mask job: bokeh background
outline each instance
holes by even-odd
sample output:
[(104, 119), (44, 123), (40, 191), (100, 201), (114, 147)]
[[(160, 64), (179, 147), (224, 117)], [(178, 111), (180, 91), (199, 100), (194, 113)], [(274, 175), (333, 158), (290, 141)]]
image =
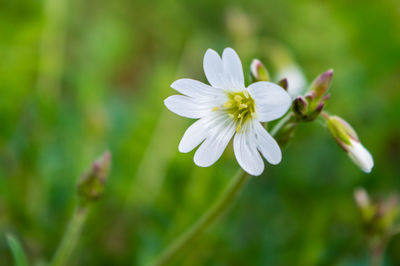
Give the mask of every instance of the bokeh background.
[[(76, 201), (76, 183), (81, 173), (107, 148), (113, 153), (112, 171), (103, 198), (93, 206), (80, 241), (69, 265), (145, 265), (193, 222), (214, 200), (230, 180), (238, 167), (230, 147), (216, 164), (208, 168), (198, 168), (192, 161), (193, 153), (182, 154), (176, 149), (186, 127), (194, 121), (169, 113), (162, 101), (174, 92), (169, 86), (175, 79), (186, 77), (205, 81), (201, 60), (208, 47), (220, 51), (229, 46), (238, 51), (248, 76), (250, 62), (255, 57), (260, 58), (275, 76), (285, 65), (298, 65), (308, 81), (329, 68), (335, 69), (328, 110), (345, 118), (355, 127), (363, 143), (375, 157), (375, 167), (370, 175), (361, 172), (332, 140), (326, 130), (317, 123), (301, 124), (290, 144), (283, 149), (283, 162), (276, 166), (268, 165), (263, 175), (250, 180), (237, 202), (219, 222), (209, 230), (177, 261), (175, 265), (367, 265), (368, 254), (353, 196), (354, 189), (362, 185), (375, 197), (384, 197), (400, 191), (400, 4), (397, 0), (362, 1), (272, 0), (233, 1), (220, 0), (191, 1), (69, 0), (2, 0), (0, 7), (0, 265), (12, 265), (12, 258), (3, 235), (10, 231), (20, 239), (32, 265), (40, 265), (50, 259), (63, 234)], [(385, 256), (385, 265), (400, 265), (400, 237), (392, 239)]]

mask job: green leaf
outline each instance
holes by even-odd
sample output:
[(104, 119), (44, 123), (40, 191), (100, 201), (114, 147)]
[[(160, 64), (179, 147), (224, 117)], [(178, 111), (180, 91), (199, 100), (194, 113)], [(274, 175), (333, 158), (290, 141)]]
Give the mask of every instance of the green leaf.
[(17, 239), (18, 238), (16, 238), (10, 234), (7, 234), (6, 236), (7, 242), (10, 248), (14, 258), (15, 262), (15, 266), (26, 266), (28, 265), (24, 251), (21, 245)]

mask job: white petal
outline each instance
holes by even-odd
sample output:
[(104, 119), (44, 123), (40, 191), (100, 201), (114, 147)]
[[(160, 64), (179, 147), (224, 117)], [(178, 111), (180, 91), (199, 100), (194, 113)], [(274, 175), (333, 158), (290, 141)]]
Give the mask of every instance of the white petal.
[(210, 97), (208, 98), (225, 96), (225, 95), (222, 90), (214, 88), (199, 81), (198, 81), (191, 79), (179, 79), (172, 83), (171, 87), (177, 91), (185, 95), (195, 98), (203, 98)]
[(351, 140), (351, 145), (348, 146), (348, 153), (350, 158), (352, 159), (355, 164), (359, 166), (361, 170), (367, 173), (370, 173), (374, 165), (373, 158), (369, 151), (359, 142)]
[(201, 145), (196, 152), (194, 157), (194, 161), (196, 165), (203, 167), (207, 167), (213, 164), (219, 159), (229, 142), (235, 132), (236, 127), (235, 123), (231, 120), (225, 118), (225, 121), (219, 121), (217, 125), (213, 128), (209, 128), (209, 135), (205, 141)]
[(164, 103), (169, 110), (181, 116), (189, 118), (200, 118), (206, 115), (207, 113), (211, 112), (211, 108), (209, 104), (210, 103), (197, 101), (193, 98), (181, 95), (173, 95), (164, 100)]
[(248, 87), (248, 91), (255, 102), (256, 111), (259, 121), (266, 122), (274, 120), (281, 117), (287, 112), (291, 105), (291, 99), (288, 93), (284, 89), (279, 86), (275, 84), (270, 82), (261, 81), (252, 84)]
[(230, 89), (239, 90), (244, 89), (244, 77), (242, 65), (239, 57), (235, 51), (231, 48), (226, 48), (223, 52), (222, 58), (224, 73), (225, 83), (226, 89)]
[(179, 144), (178, 148), (180, 152), (186, 153), (191, 151), (203, 141), (209, 134), (211, 128), (216, 127), (221, 120), (225, 119), (217, 114), (212, 114), (214, 115), (209, 115), (202, 118), (197, 121), (190, 126), (186, 131)]
[(267, 161), (272, 164), (277, 164), (281, 161), (282, 157), (281, 149), (280, 148), (278, 144), (275, 140), (265, 129), (257, 120), (253, 124), (257, 142), (257, 147)]
[(251, 175), (256, 176), (261, 175), (264, 169), (264, 164), (260, 154), (257, 150), (255, 137), (254, 133), (249, 128), (250, 123), (246, 123), (244, 128), (239, 132), (235, 134), (233, 145), (234, 145), (234, 152), (237, 160), (239, 164), (245, 171)]
[(207, 78), (207, 79), (212, 86), (216, 88), (224, 88), (224, 71), (221, 57), (219, 56), (217, 52), (211, 49), (208, 49), (205, 54), (203, 62), (203, 66), (205, 74)]

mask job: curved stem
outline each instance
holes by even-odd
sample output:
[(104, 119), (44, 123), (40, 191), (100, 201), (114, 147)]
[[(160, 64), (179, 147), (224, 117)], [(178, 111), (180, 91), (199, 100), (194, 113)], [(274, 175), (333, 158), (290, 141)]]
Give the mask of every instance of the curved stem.
[(86, 220), (88, 212), (88, 205), (78, 205), (75, 209), (73, 216), (69, 222), (68, 227), (58, 248), (53, 258), (51, 265), (54, 266), (58, 266), (67, 265), (67, 261), (75, 246), (80, 236), (81, 231), (84, 224)]
[(378, 250), (371, 251), (371, 260), (370, 265), (373, 266), (381, 266), (383, 262), (383, 250), (380, 249)]
[(207, 228), (217, 220), (227, 209), (234, 200), (238, 194), (249, 177), (249, 175), (240, 169), (235, 177), (221, 196), (217, 200), (208, 211), (204, 214), (182, 235), (178, 238), (164, 251), (153, 265), (165, 265), (173, 260), (176, 256), (182, 250), (199, 235)]
[(287, 122), (289, 122), (293, 115), (293, 113), (291, 112), (289, 112), (274, 126), (270, 132), (271, 135), (274, 136), (278, 133)]
[[(240, 168), (236, 175), (226, 189), (206, 213), (205, 213), (188, 229), (169, 246), (167, 248), (152, 265), (165, 265), (169, 263), (193, 241), (197, 237), (218, 219), (228, 208), (232, 204), (239, 193), (250, 176)], [(279, 121), (271, 131), (272, 136), (276, 135), (283, 126), (290, 121), (293, 112), (290, 112)]]

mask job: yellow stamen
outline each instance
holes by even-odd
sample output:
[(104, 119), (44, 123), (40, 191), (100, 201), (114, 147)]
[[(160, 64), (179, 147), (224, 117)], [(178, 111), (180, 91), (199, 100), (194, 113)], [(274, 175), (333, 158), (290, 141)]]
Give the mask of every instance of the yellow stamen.
[(239, 110), (242, 109), (244, 109), (248, 107), (248, 105), (246, 104), (241, 103), (239, 106)]
[(252, 118), (256, 117), (255, 108), (255, 103), (250, 94), (245, 90), (239, 92), (227, 92), (228, 101), (222, 105), (222, 110), (226, 112), (229, 118), (234, 120), (236, 127), (236, 131), (239, 132), (242, 130), (244, 124)]
[(235, 95), (234, 98), (235, 101), (239, 103), (241, 102), (243, 98), (239, 95)]
[(212, 111), (216, 111), (220, 108), (216, 106), (212, 108)]
[(232, 102), (229, 101), (227, 102), (223, 105), (225, 108), (229, 108), (232, 107)]

